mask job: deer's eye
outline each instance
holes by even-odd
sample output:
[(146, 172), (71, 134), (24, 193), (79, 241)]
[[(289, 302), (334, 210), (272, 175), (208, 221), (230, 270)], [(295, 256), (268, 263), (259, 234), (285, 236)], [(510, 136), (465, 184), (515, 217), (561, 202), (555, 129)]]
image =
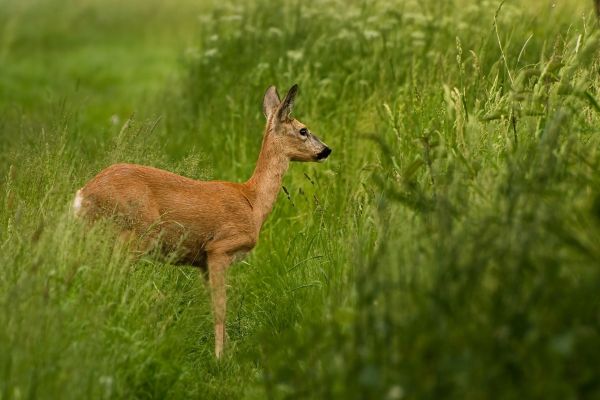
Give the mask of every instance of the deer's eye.
[(307, 136), (308, 134), (308, 129), (306, 128), (301, 128), (299, 132), (301, 136)]

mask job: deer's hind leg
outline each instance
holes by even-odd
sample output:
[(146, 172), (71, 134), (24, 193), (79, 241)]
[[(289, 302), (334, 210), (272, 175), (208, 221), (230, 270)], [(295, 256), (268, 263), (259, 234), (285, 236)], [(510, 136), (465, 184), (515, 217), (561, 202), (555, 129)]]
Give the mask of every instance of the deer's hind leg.
[(115, 242), (114, 249), (120, 251), (124, 251), (128, 253), (128, 256), (133, 262), (138, 260), (150, 251), (151, 247), (148, 241), (140, 238), (138, 233), (131, 229), (124, 229), (119, 232)]

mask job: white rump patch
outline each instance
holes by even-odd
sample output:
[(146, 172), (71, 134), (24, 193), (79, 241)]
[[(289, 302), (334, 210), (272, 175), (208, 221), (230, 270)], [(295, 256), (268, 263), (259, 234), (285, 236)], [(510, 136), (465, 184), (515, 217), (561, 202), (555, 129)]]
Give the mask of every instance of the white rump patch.
[(81, 190), (78, 190), (74, 199), (72, 205), (73, 212), (75, 216), (79, 216), (81, 213), (82, 206), (83, 200), (83, 196), (81, 192)]

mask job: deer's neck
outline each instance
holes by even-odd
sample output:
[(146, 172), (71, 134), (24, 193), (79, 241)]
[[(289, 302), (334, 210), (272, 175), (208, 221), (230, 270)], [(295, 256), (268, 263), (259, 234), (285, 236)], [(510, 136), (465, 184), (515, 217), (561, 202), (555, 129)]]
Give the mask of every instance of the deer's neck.
[(289, 165), (289, 159), (282, 152), (275, 143), (271, 142), (265, 134), (255, 170), (253, 174), (246, 184), (254, 198), (252, 204), (255, 216), (260, 226), (261, 226), (273, 208), (282, 184), (283, 177), (287, 170)]

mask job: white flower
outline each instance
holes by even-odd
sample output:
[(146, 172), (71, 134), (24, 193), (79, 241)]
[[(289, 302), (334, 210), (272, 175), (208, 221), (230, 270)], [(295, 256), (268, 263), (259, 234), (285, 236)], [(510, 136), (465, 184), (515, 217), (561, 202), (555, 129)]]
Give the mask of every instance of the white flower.
[(378, 38), (380, 35), (381, 34), (377, 31), (373, 30), (365, 30), (363, 33), (364, 37), (368, 40), (370, 40)]
[(207, 50), (206, 50), (203, 55), (206, 58), (211, 58), (217, 55), (218, 53), (218, 49), (214, 48), (212, 48)]
[(270, 27), (267, 31), (267, 35), (270, 37), (281, 37), (282, 35), (282, 31), (279, 29), (275, 27)]
[(287, 57), (294, 61), (298, 61), (302, 59), (304, 55), (302, 50), (291, 50), (287, 51)]
[(221, 18), (222, 21), (225, 22), (231, 22), (240, 21), (242, 20), (242, 16), (240, 15), (229, 15)]
[(267, 70), (269, 68), (269, 64), (267, 63), (262, 62), (257, 65), (257, 70), (262, 71)]
[(346, 39), (354, 39), (355, 37), (355, 36), (354, 32), (344, 28), (342, 28), (339, 32), (336, 37), (343, 40)]
[(400, 399), (404, 397), (404, 392), (403, 388), (399, 385), (393, 385), (395, 386), (391, 386), (387, 394), (387, 399), (393, 400)]

